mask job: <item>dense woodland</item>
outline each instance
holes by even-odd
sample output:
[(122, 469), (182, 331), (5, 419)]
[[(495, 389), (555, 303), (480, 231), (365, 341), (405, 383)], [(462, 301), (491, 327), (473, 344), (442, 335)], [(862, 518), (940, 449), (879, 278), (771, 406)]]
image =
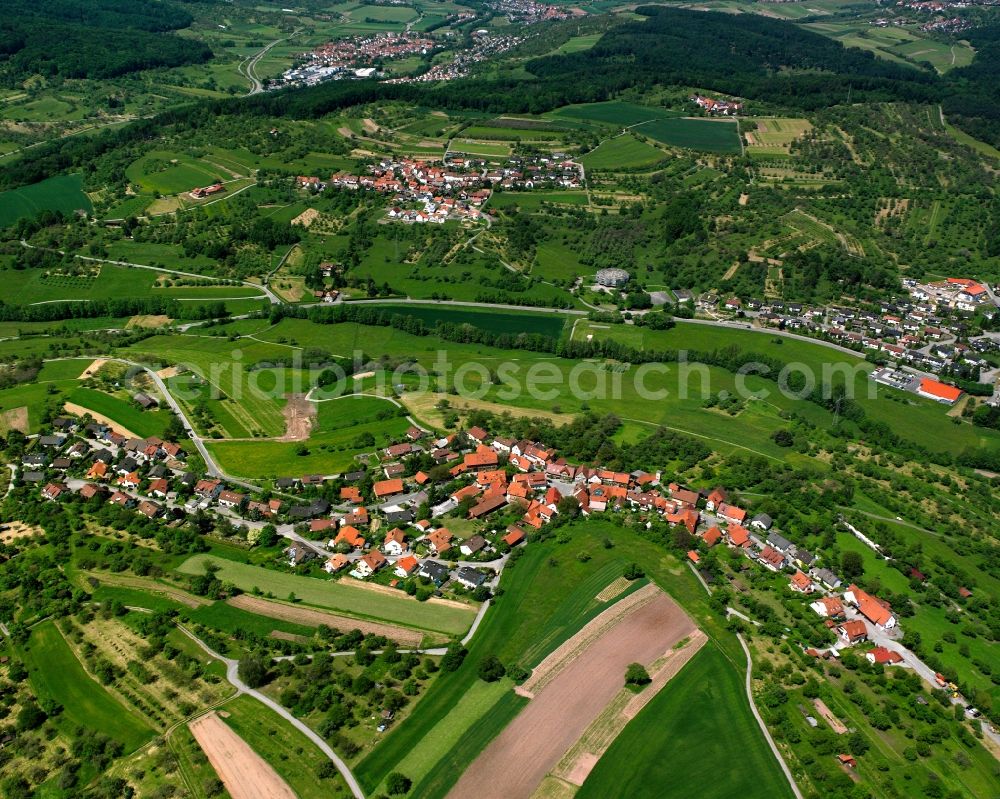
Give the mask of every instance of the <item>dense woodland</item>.
[(36, 73), (48, 77), (105, 79), (155, 67), (170, 67), (206, 61), (211, 57), (211, 49), (204, 43), (175, 36), (168, 32), (187, 27), (193, 19), (190, 13), (178, 4), (163, 2), (139, 4), (125, 0), (58, 0), (54, 2), (36, 3), (25, 0), (3, 0), (0, 4), (0, 80), (11, 86)]

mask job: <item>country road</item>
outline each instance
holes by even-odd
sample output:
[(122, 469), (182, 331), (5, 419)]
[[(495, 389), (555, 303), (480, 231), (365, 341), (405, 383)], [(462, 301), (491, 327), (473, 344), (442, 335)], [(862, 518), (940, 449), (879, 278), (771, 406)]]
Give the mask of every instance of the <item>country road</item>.
[(211, 649), (208, 645), (179, 623), (177, 628), (205, 651), (210, 656), (218, 660), (226, 665), (226, 679), (241, 693), (245, 693), (263, 704), (280, 716), (313, 742), (335, 766), (344, 778), (355, 799), (365, 799), (365, 795), (359, 783), (347, 765), (320, 736), (286, 709), (266, 695), (248, 686), (238, 675), (239, 661), (225, 657)]
[(238, 71), (251, 82), (251, 87), (246, 96), (250, 96), (262, 93), (264, 90), (262, 82), (256, 73), (256, 68), (259, 63), (270, 50), (277, 45), (292, 38), (303, 29), (298, 28), (286, 37), (272, 41), (255, 54), (247, 59), (238, 66)]

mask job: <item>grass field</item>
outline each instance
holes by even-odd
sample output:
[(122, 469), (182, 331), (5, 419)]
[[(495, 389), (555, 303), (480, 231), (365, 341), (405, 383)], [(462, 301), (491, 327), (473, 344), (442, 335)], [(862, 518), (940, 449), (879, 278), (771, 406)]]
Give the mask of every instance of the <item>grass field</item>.
[(224, 169), (208, 160), (173, 151), (154, 150), (132, 163), (125, 171), (128, 179), (139, 186), (143, 192), (150, 193), (173, 194), (188, 192), (195, 188), (230, 179), (233, 175), (228, 169)]
[(61, 175), (30, 185), (0, 193), (0, 228), (14, 224), (20, 217), (33, 217), (41, 210), (60, 211), (65, 214), (69, 215), (80, 209), (92, 214), (93, 207), (89, 199), (82, 190), (82, 178), (78, 175)]
[(681, 116), (680, 113), (653, 106), (645, 106), (619, 101), (605, 102), (567, 106), (556, 110), (549, 115), (558, 118), (567, 118), (612, 125), (619, 127), (629, 126)]
[(304, 604), (331, 609), (356, 618), (383, 621), (429, 632), (450, 635), (460, 634), (468, 630), (476, 610), (471, 604), (468, 609), (414, 601), (401, 592), (399, 597), (353, 585), (350, 579), (338, 581), (305, 577), (228, 560), (210, 555), (201, 554), (189, 558), (178, 569), (184, 574), (201, 574), (209, 561), (220, 566), (219, 578), (233, 583), (248, 593), (257, 587), (282, 599), (293, 593)]
[(328, 759), (308, 738), (254, 698), (244, 695), (236, 698), (221, 707), (220, 717), (283, 778), (299, 799), (337, 799), (351, 796), (340, 775), (330, 779), (321, 779), (316, 775)]
[[(141, 437), (162, 436), (171, 416), (170, 411), (160, 410), (141, 410), (125, 399), (92, 389), (77, 387), (69, 394), (68, 400), (117, 422), (126, 429)], [(85, 367), (82, 360), (79, 364), (80, 372)]]
[[(307, 454), (302, 454), (298, 443), (279, 441), (246, 441), (214, 442), (208, 445), (214, 455), (227, 470), (252, 478), (277, 477), (310, 473), (331, 474), (349, 471), (355, 464), (356, 455), (384, 446), (402, 437), (410, 425), (403, 417), (394, 417), (388, 419), (359, 423), (324, 432), (313, 432), (306, 444)], [(358, 437), (370, 432), (376, 441), (375, 448), (369, 444), (357, 445)], [(319, 404), (321, 408), (327, 405), (338, 405), (351, 400), (330, 400)], [(334, 407), (324, 413), (331, 415), (336, 411)]]
[(34, 690), (40, 699), (52, 699), (63, 706), (62, 718), (67, 723), (100, 733), (121, 742), (126, 752), (131, 752), (153, 737), (153, 730), (136, 714), (121, 705), (95, 681), (90, 678), (67, 644), (53, 622), (47, 621), (33, 628), (28, 644), (24, 648), (25, 661)]
[(737, 125), (734, 121), (691, 118), (666, 118), (638, 125), (633, 130), (670, 146), (716, 153), (731, 154), (739, 153), (741, 149)]
[[(791, 796), (790, 788), (750, 712), (740, 674), (728, 664), (714, 645), (706, 645), (623, 730), (590, 774), (577, 794), (580, 799), (678, 799), (696, 796), (700, 799), (772, 799)], [(733, 752), (738, 752), (739, 768), (733, 765)]]
[(778, 154), (787, 154), (792, 143), (812, 128), (808, 120), (797, 118), (762, 118), (753, 120), (757, 125), (757, 129), (746, 134), (748, 142), (748, 152), (752, 155), (768, 156)]
[(629, 132), (603, 142), (596, 148), (582, 157), (581, 161), (587, 169), (600, 170), (626, 169), (651, 165), (667, 157), (664, 152), (649, 144), (638, 139)]
[[(469, 654), (458, 671), (441, 675), (409, 717), (383, 740), (354, 770), (367, 791), (374, 791), (391, 771), (402, 769), (414, 782), (413, 795), (428, 799), (444, 796), (468, 763), (511, 721), (527, 701), (510, 691), (496, 693), (482, 684), (475, 675), (478, 662), (492, 654), (505, 662), (532, 667), (612, 603), (597, 601), (597, 593), (621, 575), (628, 562), (642, 562), (649, 576), (673, 595), (733, 660), (741, 657), (738, 642), (713, 620), (702, 588), (672, 554), (605, 521), (593, 520), (572, 524), (566, 544), (552, 539), (530, 545), (521, 558), (504, 572), (501, 583), (505, 594), (487, 613), (469, 647)], [(613, 549), (604, 546), (604, 538), (614, 539)], [(644, 581), (635, 581), (633, 591)]]
[(263, 616), (230, 605), (224, 601), (217, 601), (209, 605), (205, 605), (189, 612), (190, 618), (196, 622), (231, 635), (237, 631), (251, 632), (262, 637), (267, 637), (274, 631), (311, 638), (314, 632), (313, 628), (295, 623)]
[(391, 313), (417, 318), (432, 326), (437, 322), (452, 324), (467, 324), (485, 331), (496, 333), (524, 332), (538, 334), (553, 338), (559, 338), (566, 324), (566, 315), (557, 313), (539, 313), (512, 311), (498, 309), (494, 311), (443, 305), (394, 305), (390, 304), (377, 306)]

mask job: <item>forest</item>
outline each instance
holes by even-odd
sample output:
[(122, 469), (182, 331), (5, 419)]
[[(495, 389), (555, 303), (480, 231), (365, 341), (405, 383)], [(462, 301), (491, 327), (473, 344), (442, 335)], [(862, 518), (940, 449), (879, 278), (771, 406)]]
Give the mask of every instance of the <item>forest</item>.
[[(13, 85), (29, 76), (37, 74), (49, 77), (106, 79), (153, 67), (171, 67), (207, 61), (212, 55), (210, 48), (204, 43), (172, 35), (168, 32), (189, 26), (193, 17), (179, 5), (164, 2), (137, 4), (124, 0), (58, 0), (54, 2), (34, 3), (23, 0), (2, 0), (3, 21), (0, 25), (0, 75), (5, 85)], [(100, 41), (103, 46), (94, 48), (95, 41)]]

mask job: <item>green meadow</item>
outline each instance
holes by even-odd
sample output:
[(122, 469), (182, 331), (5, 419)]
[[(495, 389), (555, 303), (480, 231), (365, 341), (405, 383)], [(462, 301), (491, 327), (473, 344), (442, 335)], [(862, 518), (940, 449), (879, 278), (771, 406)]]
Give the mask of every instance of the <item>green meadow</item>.
[(0, 193), (0, 227), (5, 227), (13, 224), (22, 217), (33, 217), (41, 210), (59, 211), (68, 215), (78, 210), (85, 210), (88, 214), (93, 212), (92, 203), (82, 189), (83, 183), (81, 175), (70, 174), (49, 178), (38, 183), (6, 191)]
[(728, 154), (740, 153), (741, 148), (737, 125), (734, 121), (693, 118), (665, 118), (635, 126), (634, 130), (640, 133), (670, 146), (709, 152)]
[(625, 728), (606, 751), (577, 794), (578, 799), (686, 799), (695, 795), (701, 799), (727, 799), (738, 796), (747, 799), (774, 799), (793, 795), (749, 708), (741, 674), (729, 665), (714, 644), (708, 644), (691, 659)]
[[(72, 390), (67, 397), (68, 401), (113, 420), (126, 429), (141, 437), (162, 436), (171, 418), (170, 411), (160, 409), (142, 410), (123, 396), (114, 396), (101, 391), (80, 386)], [(78, 362), (77, 368), (82, 372), (84, 362)]]
[(136, 713), (120, 704), (101, 686), (88, 675), (52, 621), (46, 621), (33, 628), (29, 641), (23, 648), (24, 659), (32, 685), (39, 698), (52, 700), (59, 703), (63, 709), (61, 720), (66, 723), (106, 735), (122, 744), (126, 752), (133, 751), (153, 737), (153, 731)]
[(208, 562), (219, 566), (218, 577), (248, 592), (256, 588), (284, 599), (293, 593), (303, 604), (326, 608), (362, 620), (369, 619), (445, 635), (459, 635), (468, 629), (475, 614), (475, 607), (462, 608), (417, 601), (400, 592), (398, 597), (351, 584), (354, 578), (337, 580), (306, 577), (238, 562), (206, 554), (194, 555), (179, 566), (179, 571), (185, 574), (202, 574)]
[[(702, 587), (673, 555), (627, 531), (598, 519), (568, 527), (569, 536), (533, 543), (518, 560), (505, 570), (501, 580), (502, 598), (489, 609), (469, 647), (469, 654), (458, 671), (441, 674), (410, 716), (386, 735), (380, 744), (357, 765), (354, 772), (369, 793), (380, 788), (389, 772), (400, 770), (414, 781), (413, 795), (433, 799), (445, 796), (465, 768), (528, 702), (511, 691), (481, 682), (475, 673), (480, 660), (493, 654), (503, 662), (532, 667), (613, 602), (599, 602), (595, 595), (621, 575), (629, 562), (642, 562), (649, 577), (677, 599), (719, 646), (719, 670), (730, 670), (738, 681), (744, 661), (737, 640), (714, 621)], [(736, 705), (718, 711), (749, 715), (744, 694), (724, 695), (723, 699)], [(745, 746), (753, 749), (764, 743), (757, 728), (745, 730)], [(604, 545), (605, 537), (615, 541), (611, 549)], [(641, 580), (630, 585), (633, 591), (645, 582)]]
[(634, 168), (653, 165), (667, 157), (664, 152), (649, 144), (638, 139), (629, 132), (603, 142), (596, 148), (582, 157), (581, 161), (587, 169), (598, 170), (609, 170)]

